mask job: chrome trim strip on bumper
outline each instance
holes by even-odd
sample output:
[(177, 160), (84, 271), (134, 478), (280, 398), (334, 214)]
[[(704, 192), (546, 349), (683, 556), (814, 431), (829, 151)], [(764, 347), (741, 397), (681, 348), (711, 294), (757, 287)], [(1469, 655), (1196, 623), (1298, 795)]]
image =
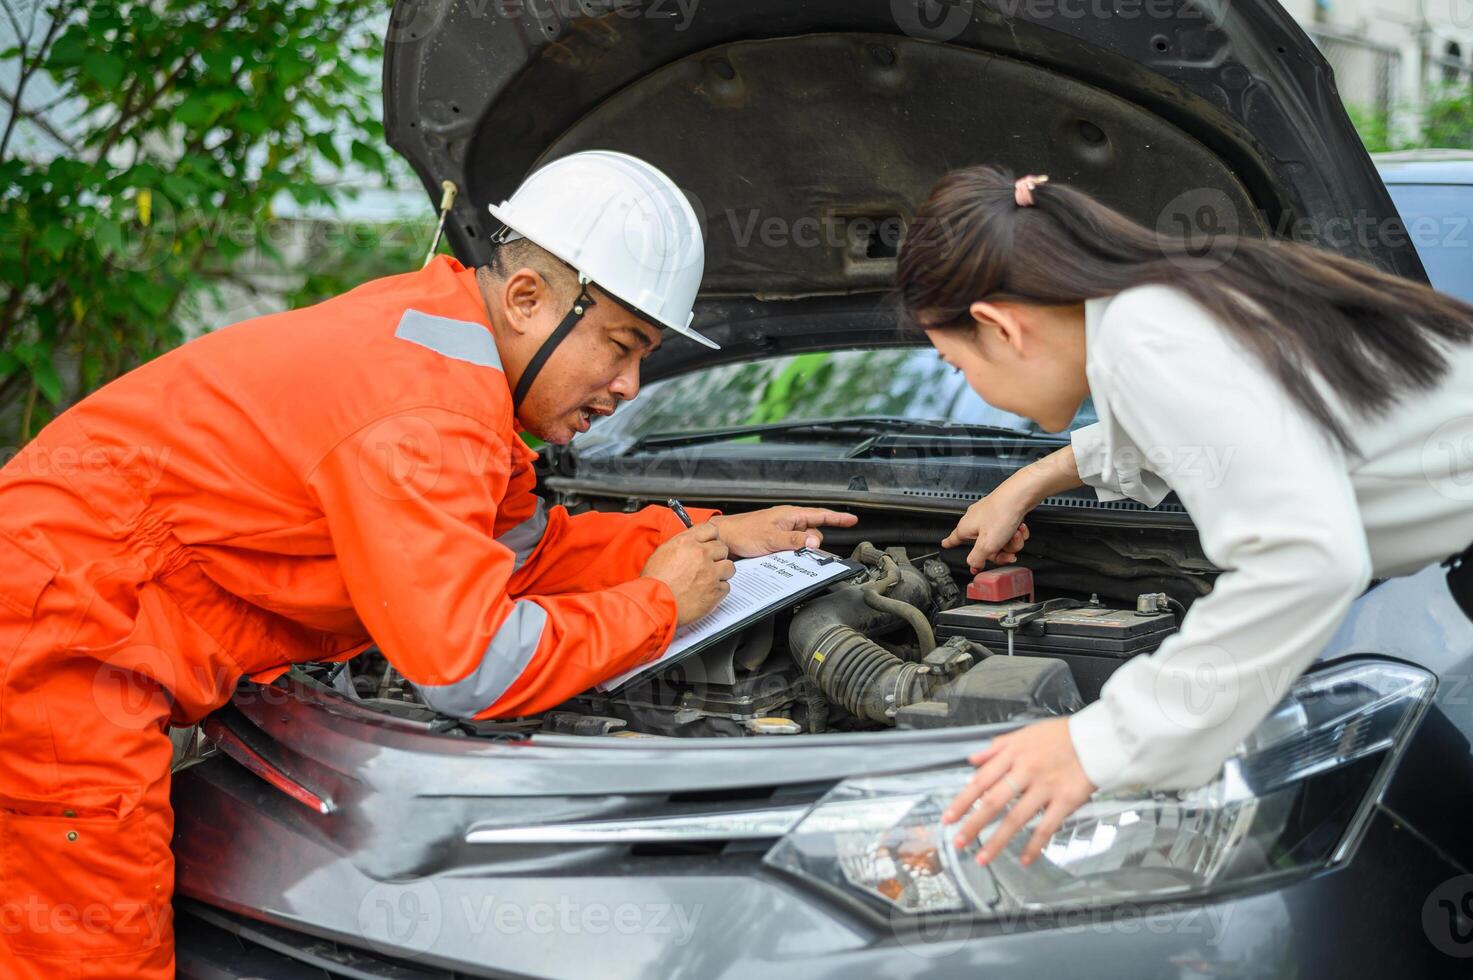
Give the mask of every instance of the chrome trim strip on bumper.
[(488, 826), (472, 827), (464, 837), (467, 844), (612, 844), (765, 839), (779, 837), (791, 830), (811, 808), (809, 804), (782, 807), (662, 817), (634, 817), (623, 819), (496, 827)]

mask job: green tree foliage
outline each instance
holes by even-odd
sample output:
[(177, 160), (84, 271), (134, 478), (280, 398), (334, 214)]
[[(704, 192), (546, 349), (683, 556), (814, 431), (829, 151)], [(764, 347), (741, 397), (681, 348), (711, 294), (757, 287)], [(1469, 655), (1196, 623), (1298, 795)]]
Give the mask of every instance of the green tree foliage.
[(1367, 149), (1374, 152), (1429, 148), (1473, 148), (1473, 91), (1467, 84), (1448, 84), (1427, 91), (1421, 108), (1410, 113), (1417, 121), (1407, 132), (1391, 125), (1387, 113), (1356, 106), (1347, 107), (1349, 115)]
[[(301, 284), (290, 299), (318, 299), (380, 272), (410, 269), (425, 240), (398, 234), (387, 249), (378, 231), (283, 254), (272, 204), (288, 196), (304, 207), (330, 210), (345, 196), (344, 174), (383, 178), (389, 169), (377, 105), (382, 43), (373, 8), (347, 0), (108, 0), (90, 5), (71, 0), (35, 0), (49, 5), (30, 10), (23, 0), (0, 0), (17, 43), (0, 53), (16, 82), (0, 94), (10, 111), (0, 139), (0, 445), (16, 446), (77, 397), (182, 341), (183, 327), (221, 286), (239, 280), (242, 261), (275, 266)], [(17, 135), (28, 126), (41, 137), (23, 150)], [(49, 104), (37, 105), (37, 88), (55, 90)]]
[(1473, 148), (1473, 91), (1464, 85), (1447, 87), (1437, 92), (1429, 99), (1424, 113), (1422, 146), (1436, 147)]
[(1395, 148), (1387, 114), (1376, 110), (1353, 106), (1347, 106), (1347, 112), (1366, 148), (1371, 153), (1384, 152)]

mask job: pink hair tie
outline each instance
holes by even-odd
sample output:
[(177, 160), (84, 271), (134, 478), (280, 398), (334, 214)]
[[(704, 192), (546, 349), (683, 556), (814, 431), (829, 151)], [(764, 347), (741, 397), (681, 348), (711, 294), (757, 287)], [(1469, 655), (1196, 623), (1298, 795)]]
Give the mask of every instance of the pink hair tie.
[(1029, 207), (1034, 205), (1035, 201), (1032, 193), (1038, 184), (1045, 183), (1050, 179), (1045, 175), (1027, 175), (1015, 181), (1014, 190), (1015, 203), (1020, 207)]

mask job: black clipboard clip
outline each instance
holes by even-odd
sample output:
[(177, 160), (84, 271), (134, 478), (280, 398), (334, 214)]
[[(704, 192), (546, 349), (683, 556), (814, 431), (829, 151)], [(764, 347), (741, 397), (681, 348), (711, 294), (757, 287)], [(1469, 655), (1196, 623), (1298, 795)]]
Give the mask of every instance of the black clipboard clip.
[(816, 549), (805, 547), (794, 550), (795, 555), (809, 557), (813, 559), (816, 563), (822, 566), (841, 560), (838, 556)]

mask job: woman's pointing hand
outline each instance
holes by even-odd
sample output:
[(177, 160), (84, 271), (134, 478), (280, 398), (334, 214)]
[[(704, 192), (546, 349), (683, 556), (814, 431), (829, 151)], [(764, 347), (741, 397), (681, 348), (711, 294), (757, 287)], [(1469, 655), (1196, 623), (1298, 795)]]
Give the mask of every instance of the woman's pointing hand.
[(943, 548), (957, 547), (967, 542), (975, 542), (968, 557), (968, 565), (974, 573), (982, 570), (989, 561), (999, 564), (1009, 564), (1016, 561), (1016, 554), (1028, 539), (1029, 531), (1021, 519), (1027, 508), (1020, 505), (1004, 492), (1005, 485), (971, 506), (954, 529), (941, 543)]

